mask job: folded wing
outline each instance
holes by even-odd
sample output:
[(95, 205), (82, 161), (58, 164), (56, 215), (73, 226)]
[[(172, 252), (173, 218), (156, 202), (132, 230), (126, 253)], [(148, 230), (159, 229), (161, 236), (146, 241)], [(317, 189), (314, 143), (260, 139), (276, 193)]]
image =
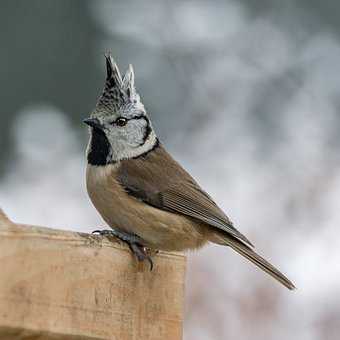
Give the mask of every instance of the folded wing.
[(157, 208), (185, 215), (198, 220), (218, 229), (228, 233), (252, 247), (252, 245), (248, 239), (237, 230), (229, 219), (211, 198), (179, 164), (166, 152), (161, 145), (156, 149), (143, 157), (126, 161), (122, 161), (118, 173), (118, 180), (128, 193), (138, 199)]

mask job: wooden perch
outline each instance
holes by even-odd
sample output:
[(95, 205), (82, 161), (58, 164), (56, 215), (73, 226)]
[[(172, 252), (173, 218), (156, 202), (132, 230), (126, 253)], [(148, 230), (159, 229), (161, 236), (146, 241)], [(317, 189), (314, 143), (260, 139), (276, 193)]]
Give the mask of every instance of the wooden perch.
[(182, 329), (185, 265), (185, 256), (178, 254), (161, 253), (154, 257), (154, 270), (150, 273), (148, 263), (138, 264), (126, 246), (118, 242), (111, 242), (98, 236), (92, 235), (17, 224), (8, 220), (0, 209), (0, 339), (65, 339), (168, 340), (177, 340), (182, 338)]

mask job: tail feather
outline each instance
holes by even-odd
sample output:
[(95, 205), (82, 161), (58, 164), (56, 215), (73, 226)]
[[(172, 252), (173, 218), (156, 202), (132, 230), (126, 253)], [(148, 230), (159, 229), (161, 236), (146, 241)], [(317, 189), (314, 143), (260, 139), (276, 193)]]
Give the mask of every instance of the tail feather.
[(223, 237), (224, 244), (229, 246), (238, 253), (253, 263), (278, 281), (283, 285), (289, 289), (292, 290), (296, 288), (292, 282), (288, 278), (272, 265), (248, 246), (241, 241), (229, 235), (228, 236), (224, 235), (218, 235)]

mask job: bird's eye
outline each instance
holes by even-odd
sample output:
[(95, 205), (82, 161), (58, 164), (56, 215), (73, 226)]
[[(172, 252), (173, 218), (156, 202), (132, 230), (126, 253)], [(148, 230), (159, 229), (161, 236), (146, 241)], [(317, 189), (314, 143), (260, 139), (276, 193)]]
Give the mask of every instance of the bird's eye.
[(125, 118), (121, 117), (119, 118), (115, 121), (115, 124), (120, 127), (122, 127), (126, 125), (128, 120)]

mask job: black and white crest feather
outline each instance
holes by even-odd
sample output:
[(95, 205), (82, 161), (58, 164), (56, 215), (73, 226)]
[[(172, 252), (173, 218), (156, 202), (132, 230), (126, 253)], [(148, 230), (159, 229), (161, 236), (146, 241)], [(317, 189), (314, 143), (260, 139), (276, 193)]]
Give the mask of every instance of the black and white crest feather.
[(131, 105), (138, 106), (138, 105), (143, 106), (140, 100), (140, 96), (137, 94), (134, 83), (134, 71), (132, 65), (130, 64), (128, 69), (123, 77), (121, 75), (119, 69), (117, 65), (109, 53), (105, 55), (106, 61), (106, 68), (107, 72), (105, 86), (103, 92), (98, 101), (97, 106), (98, 109), (111, 110), (116, 111), (120, 110), (123, 106), (127, 106)]

